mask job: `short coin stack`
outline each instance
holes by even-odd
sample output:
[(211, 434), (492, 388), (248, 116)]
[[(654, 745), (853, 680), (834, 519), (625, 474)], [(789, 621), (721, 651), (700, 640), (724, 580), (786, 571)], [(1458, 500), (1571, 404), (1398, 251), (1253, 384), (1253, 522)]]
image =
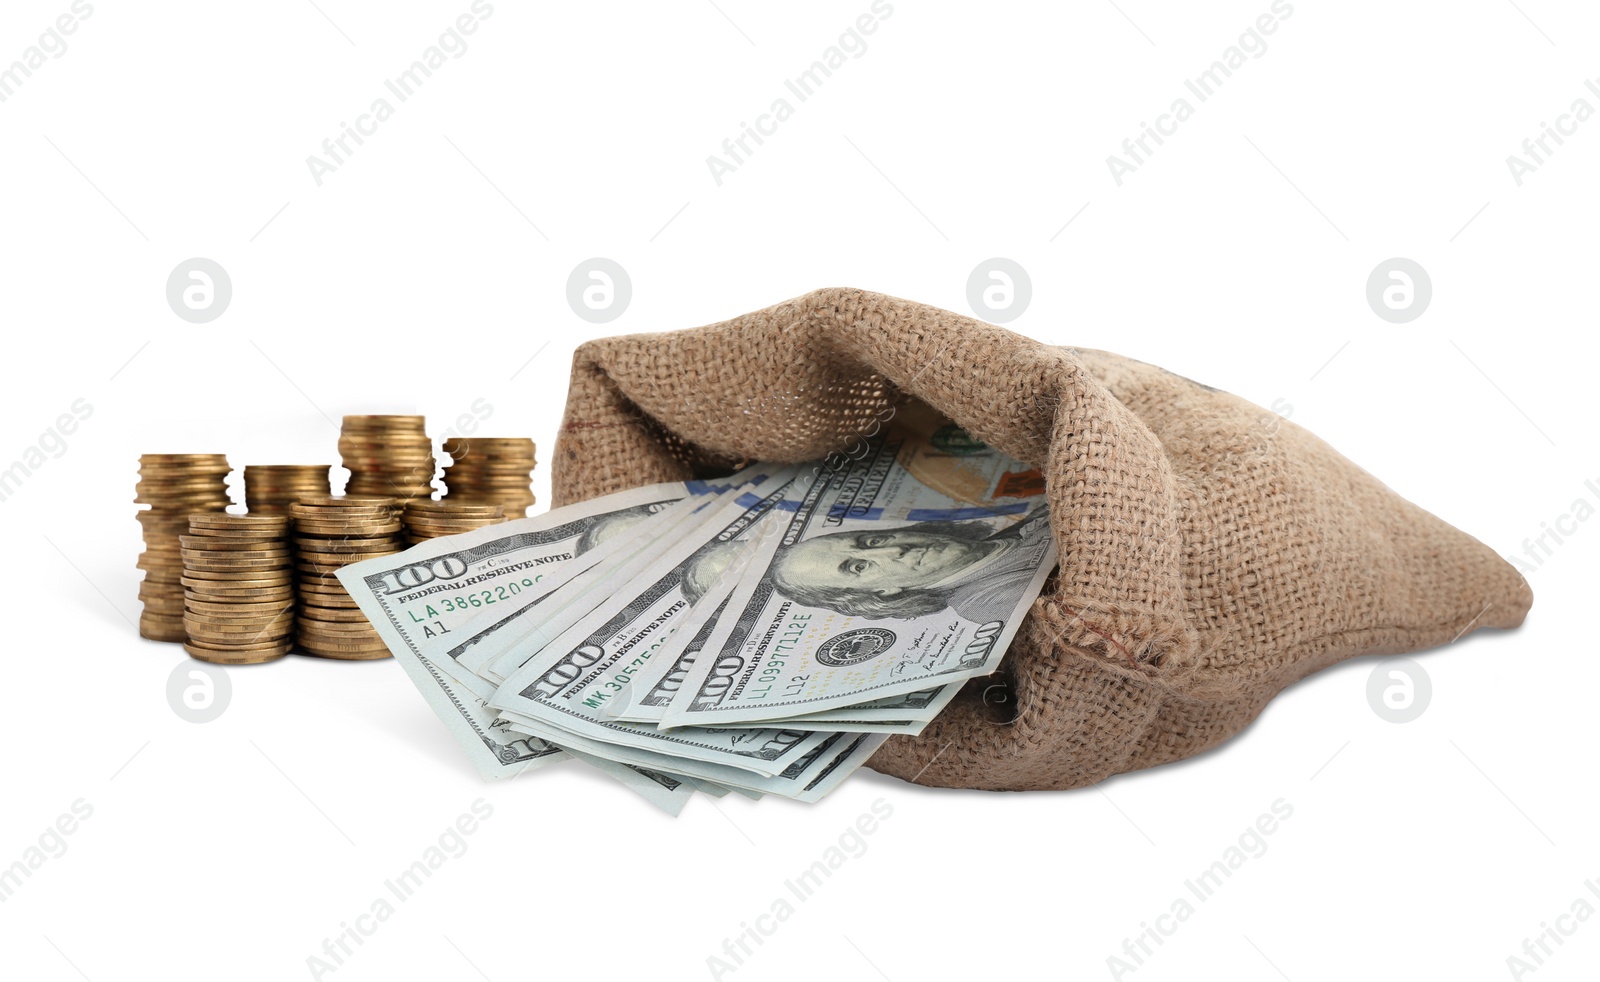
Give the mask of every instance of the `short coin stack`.
[(472, 503), (490, 503), (502, 505), (507, 519), (523, 518), (535, 500), (531, 490), (531, 474), (536, 464), (534, 442), (528, 438), (453, 437), (445, 440), (443, 448), (452, 458), (452, 463), (446, 467), (444, 476), (449, 500)]
[(391, 497), (323, 496), (293, 504), (295, 559), (299, 588), (296, 635), (299, 648), (308, 653), (334, 659), (363, 660), (390, 657), (388, 650), (335, 575), (345, 565), (398, 552), (404, 547), (398, 500)]
[(288, 536), (290, 520), (287, 516), (233, 515), (217, 513), (195, 513), (189, 519), (189, 534), (181, 536), (185, 601), (183, 624), (187, 637), (185, 648), (195, 659), (224, 664), (253, 664), (276, 660), (289, 653), (294, 631), (293, 581)]
[(344, 466), (352, 473), (345, 490), (348, 495), (400, 498), (431, 498), (433, 492), (432, 481), (436, 466), (431, 440), (424, 431), (424, 417), (411, 415), (346, 415), (343, 419), (338, 445)]
[(252, 514), (269, 515), (289, 515), (289, 505), (304, 498), (328, 496), (331, 492), (329, 474), (331, 465), (247, 465), (244, 469), (245, 494), (247, 511)]
[(140, 458), (140, 474), (134, 502), (151, 506), (138, 512), (146, 548), (136, 563), (146, 574), (138, 592), (144, 608), (140, 618), (140, 635), (151, 640), (174, 642), (185, 641), (183, 570), (180, 536), (187, 531), (190, 513), (222, 513), (229, 503), (225, 480), (230, 468), (224, 454), (143, 454)]
[(404, 514), (407, 546), (439, 536), (458, 534), (505, 521), (501, 506), (494, 504), (470, 504), (451, 501), (440, 501), (417, 499), (406, 503)]

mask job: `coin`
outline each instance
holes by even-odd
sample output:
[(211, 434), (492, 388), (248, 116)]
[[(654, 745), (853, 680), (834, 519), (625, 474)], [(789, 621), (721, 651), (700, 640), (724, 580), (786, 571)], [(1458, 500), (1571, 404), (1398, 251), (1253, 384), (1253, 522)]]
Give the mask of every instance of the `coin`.
[(290, 600), (282, 600), (223, 602), (186, 598), (184, 606), (187, 611), (220, 616), (249, 616), (253, 613), (262, 616), (275, 615), (284, 611), (292, 612), (296, 605)]
[(536, 447), (530, 438), (453, 437), (444, 441), (443, 448), (453, 459), (443, 470), (444, 482), (448, 490), (444, 500), (470, 504), (499, 504), (507, 519), (524, 518), (528, 508), (535, 503), (529, 478), (536, 465)]
[(408, 543), (412, 544), (442, 535), (457, 534), (504, 521), (502, 506), (495, 504), (474, 504), (446, 501), (421, 500), (408, 503), (405, 513), (405, 523)]
[(184, 602), (188, 606), (199, 603), (223, 605), (245, 605), (275, 603), (295, 603), (294, 587), (286, 584), (281, 588), (234, 591), (214, 591), (192, 588), (186, 591)]
[(166, 616), (147, 611), (140, 614), (139, 634), (146, 639), (167, 642), (181, 642), (186, 637), (181, 617)]
[(192, 532), (178, 536), (181, 548), (208, 551), (242, 552), (267, 551), (276, 548), (284, 548), (285, 535), (279, 534), (275, 537), (264, 537), (271, 533), (255, 532), (232, 533), (222, 530), (209, 530), (191, 525)]
[(291, 644), (283, 641), (272, 641), (256, 646), (239, 646), (235, 645), (214, 647), (202, 643), (188, 642), (183, 645), (189, 655), (199, 660), (220, 664), (235, 665), (258, 664), (277, 660), (288, 654)]
[[(363, 484), (354, 475), (345, 495), (308, 498), (291, 506), (296, 528), (292, 538), (299, 597), (295, 633), (298, 650), (326, 657), (360, 659), (388, 657), (387, 649), (336, 576), (346, 565), (392, 554), (403, 548), (400, 500), (389, 493), (389, 486), (405, 483), (398, 474), (384, 485), (385, 495), (360, 494)], [(344, 463), (353, 469), (361, 462), (348, 453)]]
[(375, 494), (405, 498), (424, 498), (433, 496), (432, 480), (436, 467), (431, 438), (426, 435), (424, 417), (403, 415), (351, 415), (343, 417), (338, 445), (343, 465), (352, 472), (346, 487), (347, 493), (356, 495)]
[(208, 514), (192, 516), (190, 522), (191, 528), (215, 530), (247, 532), (270, 532), (283, 533), (288, 531), (290, 523), (288, 518), (283, 516), (265, 516), (246, 514)]
[(380, 645), (375, 647), (340, 645), (302, 639), (297, 639), (298, 646), (307, 653), (326, 658), (337, 660), (379, 660), (392, 657), (387, 647)]
[(288, 514), (289, 506), (298, 501), (315, 497), (326, 497), (331, 493), (329, 464), (314, 465), (247, 465), (244, 469), (245, 496), (247, 509), (250, 514), (269, 515)]
[(270, 543), (282, 539), (282, 533), (270, 532), (240, 532), (203, 528), (191, 527), (185, 532), (199, 544), (203, 543), (204, 547), (211, 548), (213, 542), (222, 541), (237, 543), (253, 542), (258, 543)]
[(305, 620), (327, 622), (356, 622), (367, 624), (367, 617), (357, 608), (320, 608), (306, 612)]
[(184, 587), (183, 623), (192, 655), (206, 660), (240, 664), (277, 658), (286, 652), (294, 631), (292, 551), (288, 538), (291, 523), (289, 517), (216, 514), (193, 514), (188, 533), (178, 536), (183, 565), (180, 581)]
[(136, 559), (135, 566), (146, 573), (138, 591), (142, 606), (140, 633), (147, 638), (169, 641), (184, 640), (183, 607), (185, 596), (181, 537), (187, 533), (190, 514), (220, 515), (230, 503), (225, 482), (231, 468), (224, 454), (165, 453), (139, 456), (139, 477), (135, 484), (134, 503), (150, 506), (135, 512), (142, 529), (146, 549)]

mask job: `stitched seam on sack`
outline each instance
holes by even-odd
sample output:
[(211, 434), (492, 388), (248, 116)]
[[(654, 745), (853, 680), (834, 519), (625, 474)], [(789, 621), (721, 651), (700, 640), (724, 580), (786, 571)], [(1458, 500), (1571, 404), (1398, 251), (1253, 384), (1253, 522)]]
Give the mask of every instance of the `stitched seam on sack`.
[(626, 420), (619, 422), (585, 421), (572, 421), (564, 423), (561, 428), (563, 431), (580, 430), (588, 430), (623, 427), (637, 424), (637, 420)]
[[(1064, 604), (1057, 602), (1057, 606), (1071, 615), (1083, 624), (1085, 628), (1107, 643), (1118, 649), (1128, 660), (1133, 665), (1138, 666), (1138, 660), (1126, 647), (1111, 637), (1099, 630), (1077, 611)], [(1062, 640), (1058, 637), (1051, 640), (1054, 643)]]

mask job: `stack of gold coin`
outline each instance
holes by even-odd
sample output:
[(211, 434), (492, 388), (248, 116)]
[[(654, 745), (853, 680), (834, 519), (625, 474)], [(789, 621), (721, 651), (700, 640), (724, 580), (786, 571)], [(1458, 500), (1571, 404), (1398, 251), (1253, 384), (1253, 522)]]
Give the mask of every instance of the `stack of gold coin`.
[(329, 475), (331, 465), (247, 465), (244, 469), (246, 507), (249, 513), (263, 515), (289, 515), (289, 504), (310, 497), (324, 497), (331, 494)]
[(254, 664), (277, 660), (288, 653), (294, 632), (293, 578), (288, 537), (290, 519), (286, 516), (233, 515), (214, 513), (197, 513), (190, 516), (188, 535), (181, 536), (185, 594), (184, 628), (188, 637), (184, 647), (195, 659), (224, 664)]
[(230, 467), (224, 454), (145, 454), (140, 456), (140, 478), (137, 484), (135, 502), (151, 506), (137, 513), (146, 547), (136, 564), (146, 574), (138, 592), (144, 607), (140, 619), (140, 636), (157, 641), (180, 642), (185, 641), (183, 570), (180, 536), (187, 532), (190, 513), (221, 513), (230, 504), (225, 483)]
[(477, 504), (419, 499), (408, 502), (405, 507), (404, 518), (408, 546), (439, 536), (458, 534), (505, 521), (501, 506), (493, 504)]
[(444, 472), (448, 498), (453, 501), (472, 503), (489, 503), (501, 505), (508, 520), (525, 517), (529, 506), (535, 503), (530, 477), (536, 463), (534, 442), (527, 438), (456, 437), (445, 440), (443, 448), (453, 459)]
[(436, 466), (431, 439), (425, 434), (423, 416), (389, 415), (347, 415), (343, 419), (339, 444), (343, 464), (352, 473), (345, 490), (347, 495), (401, 498), (432, 498), (432, 481)]
[(349, 496), (326, 496), (293, 503), (295, 557), (298, 577), (297, 640), (299, 648), (311, 654), (344, 660), (365, 660), (389, 657), (388, 649), (335, 575), (343, 566), (400, 551), (403, 545), (399, 500), (391, 497)]

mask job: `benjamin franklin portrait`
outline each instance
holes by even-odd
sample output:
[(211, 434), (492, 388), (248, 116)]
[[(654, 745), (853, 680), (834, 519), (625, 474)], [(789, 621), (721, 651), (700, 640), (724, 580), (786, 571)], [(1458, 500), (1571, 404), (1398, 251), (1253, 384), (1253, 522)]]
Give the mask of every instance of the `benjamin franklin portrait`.
[(914, 618), (950, 609), (978, 623), (1007, 619), (1037, 570), (1050, 536), (1047, 510), (1043, 505), (1010, 526), (997, 531), (983, 521), (926, 521), (897, 527), (838, 532), (810, 538), (780, 550), (770, 569), (776, 591), (800, 603), (862, 618)]

